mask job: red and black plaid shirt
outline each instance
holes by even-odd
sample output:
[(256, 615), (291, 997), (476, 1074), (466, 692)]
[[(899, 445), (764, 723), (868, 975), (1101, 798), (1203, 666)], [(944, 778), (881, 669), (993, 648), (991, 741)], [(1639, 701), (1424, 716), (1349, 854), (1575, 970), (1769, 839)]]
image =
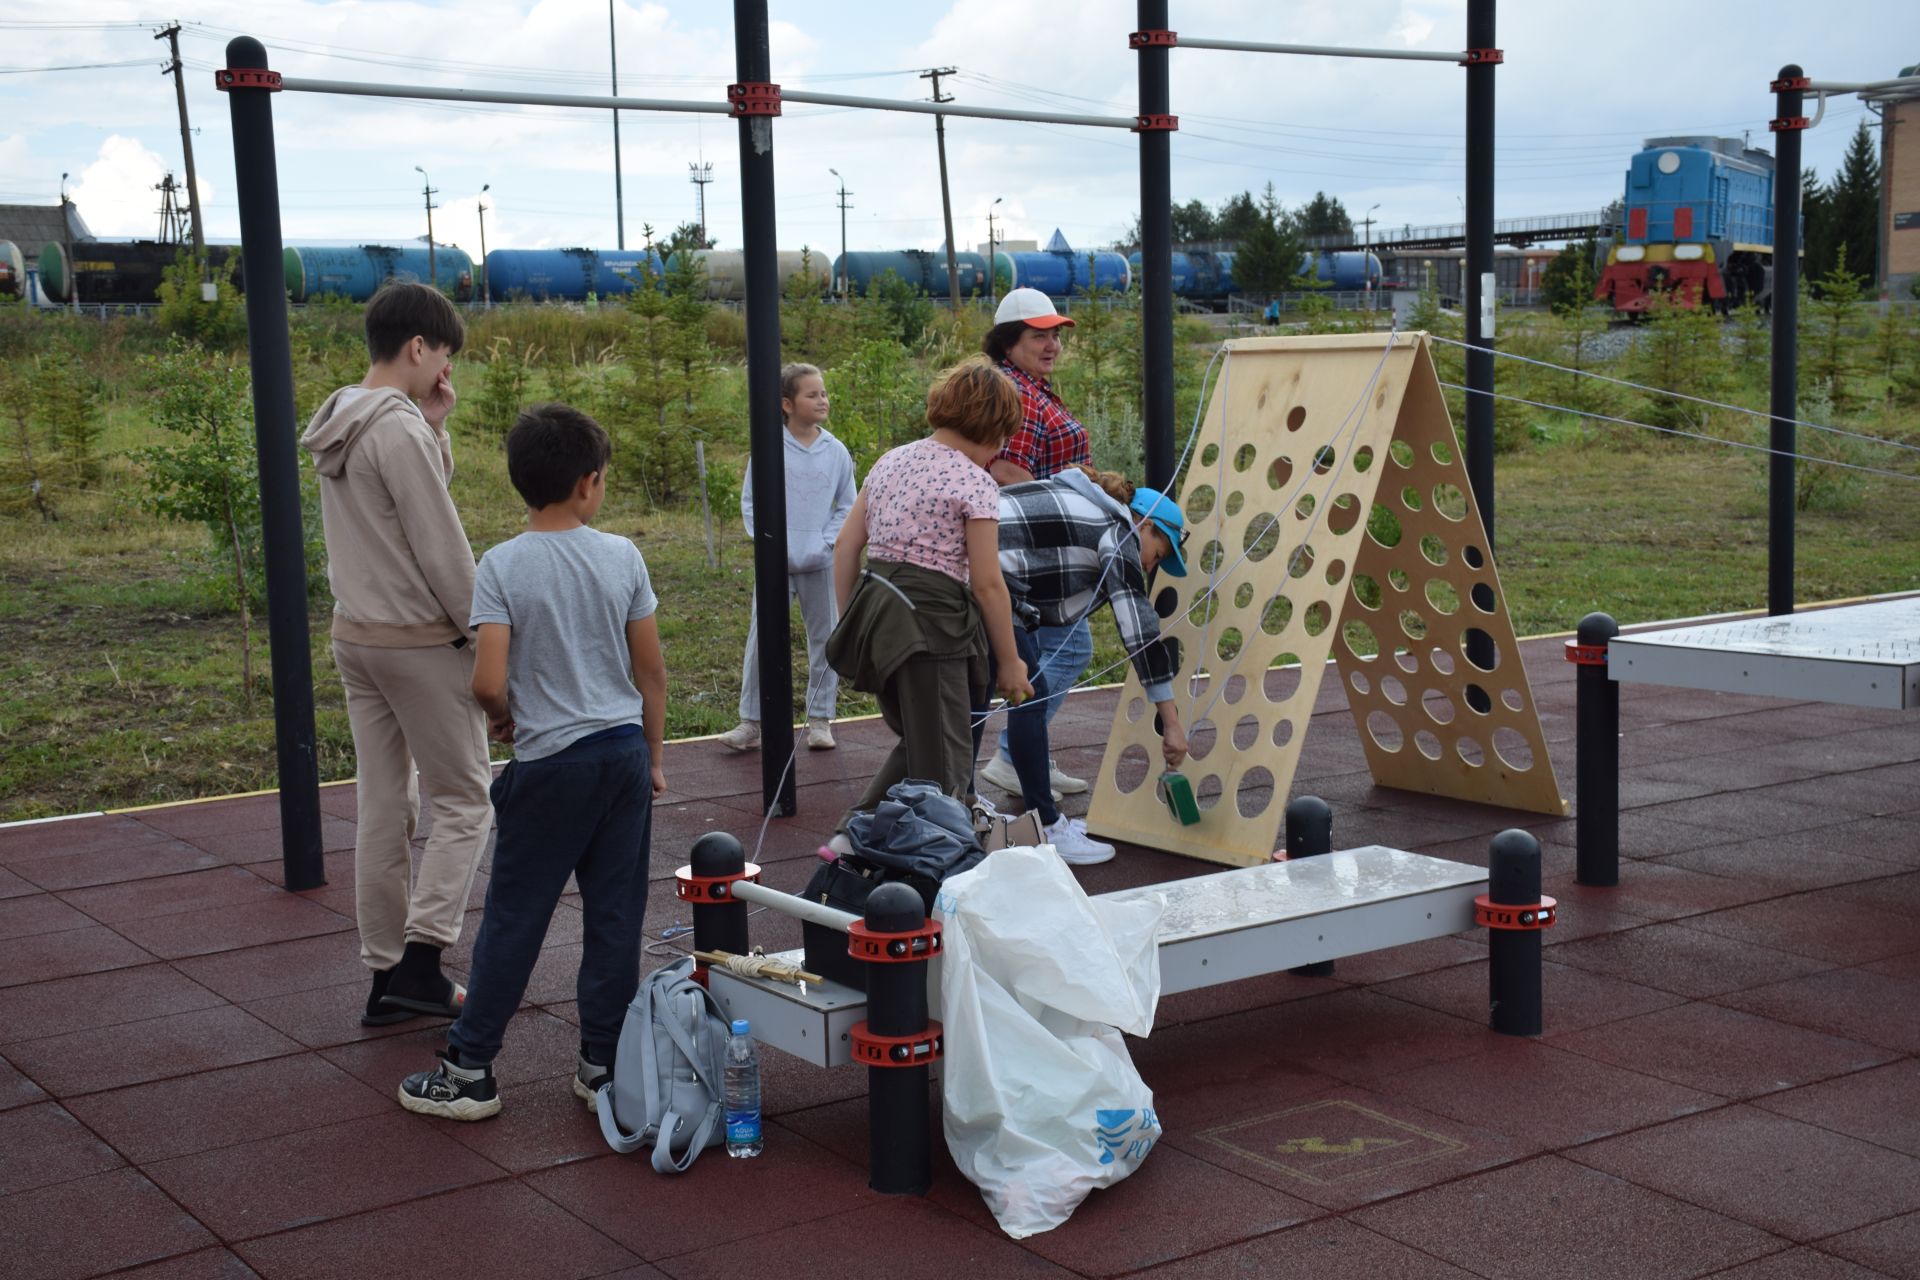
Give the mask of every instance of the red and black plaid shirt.
[(1036, 480), (1046, 479), (1075, 463), (1087, 463), (1091, 461), (1089, 433), (1067, 410), (1048, 384), (1035, 378), (1005, 360), (998, 366), (1020, 392), (1023, 421), (994, 460), (1006, 460), (1027, 469)]

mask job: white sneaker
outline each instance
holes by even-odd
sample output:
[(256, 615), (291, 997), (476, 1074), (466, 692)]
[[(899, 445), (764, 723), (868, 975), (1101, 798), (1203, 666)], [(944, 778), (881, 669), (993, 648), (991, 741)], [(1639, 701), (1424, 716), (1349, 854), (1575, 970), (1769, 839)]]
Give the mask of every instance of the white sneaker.
[(736, 752), (744, 752), (757, 749), (761, 746), (761, 731), (758, 721), (742, 720), (735, 728), (717, 736), (720, 744)]
[(1088, 791), (1088, 783), (1083, 779), (1074, 777), (1063, 772), (1051, 758), (1049, 762), (1050, 778), (1050, 785), (1057, 801), (1063, 794), (1079, 794)]
[(1087, 834), (1084, 822), (1079, 819), (1062, 815), (1055, 823), (1044, 828), (1044, 837), (1064, 862), (1074, 865), (1087, 865), (1103, 863), (1114, 858), (1116, 851), (1113, 845), (1094, 840)]
[[(978, 771), (978, 778), (1013, 795), (1022, 795), (1022, 789), (1017, 773), (1010, 759), (996, 753), (985, 767)], [(1051, 797), (1056, 802), (1062, 798), (1062, 793), (1055, 784)], [(1084, 782), (1079, 785), (1081, 790), (1085, 789)]]
[(827, 719), (812, 719), (808, 721), (807, 736), (807, 747), (812, 750), (831, 750), (837, 746), (831, 730), (831, 721)]

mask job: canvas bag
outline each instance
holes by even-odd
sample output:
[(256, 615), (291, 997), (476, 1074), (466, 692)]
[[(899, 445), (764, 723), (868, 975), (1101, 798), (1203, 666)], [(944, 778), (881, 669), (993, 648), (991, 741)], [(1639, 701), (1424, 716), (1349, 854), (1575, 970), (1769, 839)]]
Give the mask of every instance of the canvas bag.
[(695, 960), (687, 956), (646, 976), (630, 1006), (621, 1032), (614, 1072), (600, 1089), (597, 1109), (603, 1135), (613, 1150), (626, 1155), (644, 1144), (652, 1146), (652, 1168), (661, 1173), (686, 1172), (702, 1150), (724, 1141), (724, 1055), (730, 1027), (709, 992), (691, 978)]

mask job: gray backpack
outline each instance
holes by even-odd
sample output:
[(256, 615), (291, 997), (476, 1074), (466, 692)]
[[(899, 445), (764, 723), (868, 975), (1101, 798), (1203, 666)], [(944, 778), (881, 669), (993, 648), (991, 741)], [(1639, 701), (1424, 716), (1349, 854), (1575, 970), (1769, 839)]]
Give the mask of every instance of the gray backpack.
[(693, 957), (686, 957), (646, 976), (630, 1006), (621, 1033), (614, 1072), (600, 1090), (597, 1110), (604, 1138), (616, 1152), (627, 1154), (643, 1145), (651, 1145), (653, 1169), (665, 1173), (685, 1172), (704, 1149), (725, 1139), (723, 1069), (729, 1025), (708, 991), (692, 979)]

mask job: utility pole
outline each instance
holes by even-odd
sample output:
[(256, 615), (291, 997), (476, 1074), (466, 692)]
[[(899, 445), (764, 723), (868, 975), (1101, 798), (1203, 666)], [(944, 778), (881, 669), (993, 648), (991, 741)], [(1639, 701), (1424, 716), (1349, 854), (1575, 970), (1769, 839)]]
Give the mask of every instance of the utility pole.
[(708, 246), (708, 242), (704, 192), (705, 186), (713, 181), (712, 171), (713, 167), (712, 163), (703, 161), (698, 163), (689, 163), (690, 182), (696, 185), (698, 194), (698, 220), (699, 248), (705, 250)]
[(428, 282), (431, 287), (438, 287), (434, 240), (431, 214), (435, 206), (431, 199), (437, 193), (437, 189), (432, 188), (426, 170), (420, 166), (415, 166), (416, 171), (423, 175), (423, 197), (426, 211), (427, 227), (427, 242), (429, 253), (429, 278)]
[(201, 213), (198, 203), (197, 182), (178, 39), (181, 26), (176, 22), (155, 35), (155, 40), (165, 38), (170, 42), (171, 60), (164, 74), (170, 74), (174, 77), (179, 118), (183, 147), (193, 251), (197, 260), (204, 260), (205, 248)]
[[(485, 235), (484, 218), (488, 207), (482, 198), (477, 201), (477, 210), (479, 222), (479, 235), (481, 251), (481, 277), (483, 297), (483, 308), (490, 309), (490, 282), (488, 276), (486, 261), (487, 256)], [(481, 198), (490, 188), (490, 183), (482, 185)]]
[[(955, 243), (944, 141), (944, 114), (935, 114), (936, 134), (944, 219), (950, 307), (957, 311), (960, 305), (957, 265), (957, 247)], [(926, 70), (920, 77), (932, 81), (932, 100), (936, 105), (953, 100), (951, 95), (941, 95), (940, 78), (944, 75), (954, 75), (955, 69), (951, 66)]]
[(989, 308), (996, 307), (997, 279), (997, 267), (995, 253), (995, 236), (993, 207), (1001, 203), (1003, 197), (996, 197), (989, 207), (987, 218), (989, 231), (987, 251)]
[(180, 244), (187, 236), (186, 215), (175, 196), (179, 189), (173, 174), (170, 170), (154, 188), (161, 192), (160, 223), (158, 241), (163, 244)]
[[(619, 114), (616, 108), (612, 113), (613, 123), (614, 174), (615, 175), (617, 248), (624, 252), (624, 216), (622, 188)], [(616, 32), (615, 21), (615, 0), (609, 0), (609, 48), (611, 75), (611, 95), (618, 98)]]
[(79, 273), (72, 246), (72, 218), (70, 204), (66, 189), (69, 173), (63, 172), (61, 176), (60, 200), (62, 219), (62, 236), (65, 247), (66, 266), (69, 277), (67, 284), (71, 308), (75, 312), (79, 312)]
[(1366, 308), (1369, 312), (1373, 310), (1373, 284), (1371, 272), (1371, 228), (1374, 223), (1373, 212), (1381, 206), (1377, 203), (1368, 209), (1362, 221), (1364, 226), (1363, 261), (1362, 267)]
[(848, 197), (852, 194), (845, 189), (844, 180), (836, 169), (830, 168), (829, 172), (839, 179), (838, 205), (841, 215), (841, 251), (839, 263), (839, 283), (841, 298), (846, 299), (850, 292), (850, 274), (847, 262), (847, 239), (846, 214), (849, 208)]

